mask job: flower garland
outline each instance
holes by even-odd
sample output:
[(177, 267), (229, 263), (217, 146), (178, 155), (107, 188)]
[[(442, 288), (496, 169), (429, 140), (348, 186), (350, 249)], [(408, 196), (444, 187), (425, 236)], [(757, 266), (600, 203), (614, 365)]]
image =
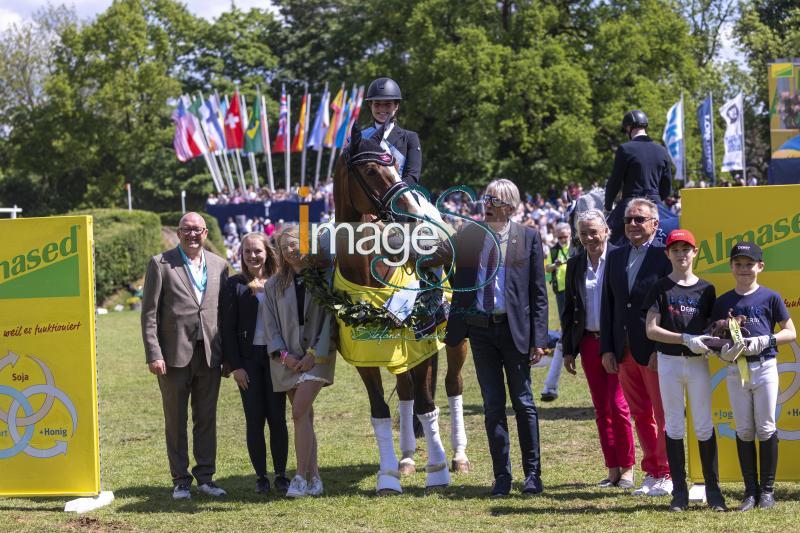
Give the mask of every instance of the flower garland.
[(373, 327), (389, 330), (411, 327), (417, 330), (428, 326), (442, 308), (442, 300), (443, 290), (435, 285), (439, 282), (433, 274), (425, 271), (422, 272), (422, 281), (427, 281), (434, 285), (432, 289), (421, 291), (416, 298), (412, 312), (405, 320), (399, 323), (384, 307), (377, 307), (367, 302), (353, 302), (349, 295), (333, 288), (326, 277), (326, 269), (310, 266), (302, 271), (302, 276), (307, 289), (318, 304), (349, 326)]

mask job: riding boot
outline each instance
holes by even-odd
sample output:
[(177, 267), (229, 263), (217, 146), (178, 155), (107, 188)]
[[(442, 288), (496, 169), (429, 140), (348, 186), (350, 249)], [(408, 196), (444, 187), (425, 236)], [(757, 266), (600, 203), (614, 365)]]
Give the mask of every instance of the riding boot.
[(700, 458), (705, 484), (705, 489), (708, 506), (714, 511), (723, 512), (728, 510), (719, 486), (718, 463), (718, 450), (714, 430), (708, 440), (702, 441), (698, 441)]
[(689, 497), (687, 484), (686, 480), (684, 444), (683, 439), (672, 439), (665, 433), (667, 455), (673, 487), (672, 494), (672, 500), (670, 504), (669, 510), (675, 512), (684, 511), (688, 509)]
[(439, 409), (435, 408), (432, 412), (416, 415), (424, 429), (427, 444), (428, 464), (426, 467), (426, 488), (447, 486), (450, 482), (450, 473), (447, 465), (445, 451), (440, 437), (438, 420), (439, 416)]
[(778, 458), (778, 436), (776, 431), (768, 440), (759, 442), (760, 478), (761, 485), (760, 486), (761, 494), (759, 502), (759, 508), (764, 509), (770, 509), (775, 505), (774, 494), (774, 484), (776, 473)]
[(399, 400), (399, 441), (401, 453), (401, 457), (399, 469), (400, 473), (404, 475), (412, 474), (416, 471), (414, 457), (416, 449), (416, 439), (414, 433), (413, 424), (416, 419), (413, 412), (414, 400)]
[(754, 441), (742, 441), (737, 435), (736, 442), (739, 461), (745, 487), (744, 497), (739, 508), (740, 511), (749, 511), (757, 506), (759, 498), (759, 492), (756, 459), (756, 450)]

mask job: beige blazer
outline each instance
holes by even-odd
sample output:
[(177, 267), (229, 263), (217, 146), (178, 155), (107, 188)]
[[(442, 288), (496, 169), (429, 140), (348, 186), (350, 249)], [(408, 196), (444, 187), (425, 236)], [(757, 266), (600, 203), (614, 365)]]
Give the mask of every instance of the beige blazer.
[[(270, 354), (277, 351), (286, 350), (292, 354), (302, 356), (309, 347), (315, 348), (317, 356), (315, 366), (305, 374), (323, 379), (329, 384), (333, 384), (337, 342), (337, 330), (336, 323), (327, 312), (313, 301), (311, 295), (307, 292), (304, 301), (304, 326), (299, 326), (297, 302), (294, 286), (290, 284), (285, 291), (279, 291), (277, 284), (277, 276), (272, 276), (265, 286), (265, 298), (262, 304), (262, 315), (268, 340), (268, 350)], [(296, 386), (300, 375), (282, 365), (279, 359), (270, 357), (270, 365), (273, 388), (276, 392), (290, 390)]]
[(193, 286), (180, 253), (177, 247), (152, 258), (148, 265), (143, 290), (141, 320), (142, 331), (147, 363), (163, 359), (169, 367), (186, 367), (190, 362), (200, 327), (207, 361), (210, 368), (221, 366), (222, 357), (220, 330), (220, 288), (227, 280), (228, 266), (224, 259), (208, 251), (204, 251), (207, 269), (207, 285), (202, 301), (198, 303)]

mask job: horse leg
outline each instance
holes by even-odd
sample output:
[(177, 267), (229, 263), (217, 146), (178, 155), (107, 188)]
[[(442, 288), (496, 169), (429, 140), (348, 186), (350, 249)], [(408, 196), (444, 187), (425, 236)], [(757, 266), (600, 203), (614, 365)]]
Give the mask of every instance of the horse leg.
[(358, 372), (367, 390), (370, 403), (371, 420), (378, 446), (380, 467), (377, 478), (377, 495), (386, 495), (403, 493), (399, 480), (398, 461), (395, 451), (392, 428), (392, 422), (389, 407), (385, 401), (383, 387), (379, 368), (369, 367), (357, 367)]
[(414, 428), (414, 400), (413, 398), (414, 390), (412, 378), (409, 371), (396, 375), (397, 392), (399, 400), (399, 411), (400, 441), (401, 459), (399, 465), (399, 470), (402, 475), (407, 475), (414, 474), (416, 471), (414, 456), (416, 449), (416, 440)]
[(455, 346), (446, 346), (447, 364), (447, 373), (445, 379), (445, 386), (449, 405), (451, 424), (451, 443), (453, 451), (453, 457), (451, 465), (454, 472), (467, 473), (470, 469), (470, 464), (466, 454), (467, 438), (465, 428), (463, 410), (463, 381), (461, 372), (467, 356), (467, 341), (465, 340)]
[(446, 454), (440, 437), (438, 420), (439, 416), (439, 410), (434, 404), (432, 392), (433, 359), (438, 356), (435, 355), (412, 369), (414, 385), (414, 396), (415, 400), (414, 407), (417, 417), (422, 425), (426, 440), (428, 455), (428, 464), (426, 468), (426, 488), (443, 487), (450, 484), (450, 474), (446, 460)]

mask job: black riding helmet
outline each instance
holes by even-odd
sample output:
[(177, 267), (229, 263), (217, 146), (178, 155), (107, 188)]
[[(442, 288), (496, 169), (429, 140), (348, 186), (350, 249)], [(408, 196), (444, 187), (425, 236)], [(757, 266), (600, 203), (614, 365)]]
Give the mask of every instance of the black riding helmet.
[(647, 128), (649, 123), (647, 115), (642, 110), (632, 110), (625, 114), (622, 121), (621, 128), (623, 132), (627, 133), (630, 128)]
[(382, 100), (402, 100), (401, 90), (398, 84), (390, 78), (386, 77), (382, 77), (371, 82), (367, 90), (365, 101)]

